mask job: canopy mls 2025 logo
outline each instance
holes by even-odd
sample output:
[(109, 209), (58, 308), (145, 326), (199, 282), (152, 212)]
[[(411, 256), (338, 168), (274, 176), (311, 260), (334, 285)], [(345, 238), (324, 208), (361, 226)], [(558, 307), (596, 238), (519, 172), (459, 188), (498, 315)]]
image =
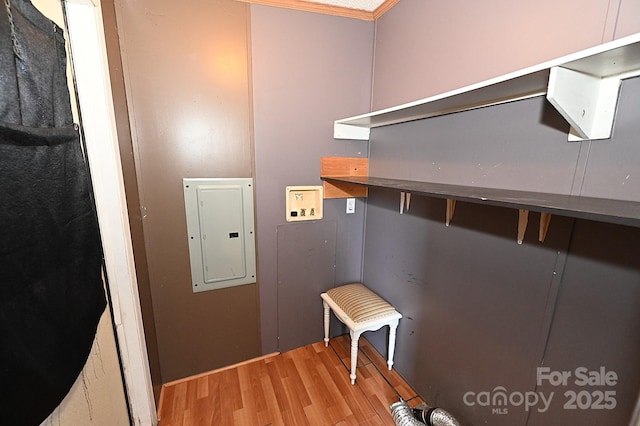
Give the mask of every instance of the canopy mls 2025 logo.
[(603, 410), (615, 409), (617, 404), (615, 387), (618, 381), (618, 374), (613, 371), (608, 371), (602, 366), (597, 370), (590, 370), (585, 367), (579, 367), (573, 370), (552, 370), (548, 367), (537, 367), (536, 372), (536, 389), (550, 386), (554, 388), (573, 388), (562, 391), (513, 391), (509, 392), (504, 386), (497, 386), (490, 391), (468, 391), (463, 396), (464, 405), (486, 407), (491, 410), (492, 414), (503, 415), (508, 414), (510, 409), (523, 409), (527, 411), (534, 409), (541, 413), (547, 413), (557, 393), (563, 404), (563, 409), (572, 410), (586, 410), (590, 409)]

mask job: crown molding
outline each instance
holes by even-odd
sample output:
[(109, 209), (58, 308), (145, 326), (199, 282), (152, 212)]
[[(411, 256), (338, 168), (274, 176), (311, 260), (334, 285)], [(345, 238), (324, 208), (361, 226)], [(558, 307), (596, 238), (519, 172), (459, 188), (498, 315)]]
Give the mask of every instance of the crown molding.
[(374, 20), (378, 19), (380, 17), (385, 13), (388, 11), (397, 4), (400, 0), (387, 0), (384, 2), (377, 8), (373, 11), (373, 16)]
[(350, 18), (372, 21), (377, 19), (397, 4), (401, 0), (387, 0), (373, 11), (369, 11), (325, 4), (317, 3), (301, 0), (235, 0), (241, 2), (271, 6), (291, 9), (325, 14)]

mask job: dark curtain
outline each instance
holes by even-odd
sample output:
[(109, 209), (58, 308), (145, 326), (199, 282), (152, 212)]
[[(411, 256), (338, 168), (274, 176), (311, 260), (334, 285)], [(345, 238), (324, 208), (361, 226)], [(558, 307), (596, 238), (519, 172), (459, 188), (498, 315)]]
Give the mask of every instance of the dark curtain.
[(10, 425), (39, 425), (62, 401), (82, 370), (92, 346), (98, 322), (106, 304), (101, 272), (102, 256), (96, 217), (90, 192), (90, 184), (77, 127), (73, 123), (66, 79), (66, 58), (63, 30), (45, 17), (27, 0), (3, 0), (0, 10), (0, 423)]

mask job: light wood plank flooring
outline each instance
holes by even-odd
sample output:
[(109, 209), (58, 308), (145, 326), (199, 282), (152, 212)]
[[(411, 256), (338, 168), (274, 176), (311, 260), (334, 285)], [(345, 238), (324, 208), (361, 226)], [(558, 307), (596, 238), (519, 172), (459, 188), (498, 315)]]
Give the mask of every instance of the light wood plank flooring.
[(198, 376), (193, 378), (164, 385), (159, 408), (160, 426), (289, 425), (297, 426), (310, 425), (395, 425), (388, 406), (402, 398), (414, 407), (422, 402), (415, 392), (394, 370), (388, 372), (385, 360), (366, 339), (360, 338), (356, 385), (351, 385), (349, 380), (350, 352), (350, 341), (348, 335), (332, 339), (328, 348), (320, 342), (277, 355), (270, 356)]

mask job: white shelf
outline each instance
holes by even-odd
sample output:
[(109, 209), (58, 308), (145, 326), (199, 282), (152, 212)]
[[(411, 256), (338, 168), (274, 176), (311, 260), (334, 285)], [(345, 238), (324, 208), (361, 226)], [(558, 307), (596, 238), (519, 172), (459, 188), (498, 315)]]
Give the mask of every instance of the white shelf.
[(578, 139), (601, 139), (610, 137), (621, 79), (640, 75), (640, 32), (633, 35), (502, 76), (441, 94), (409, 103), (369, 113), (334, 121), (334, 139), (345, 139), (368, 140), (371, 128), (401, 123), (489, 106), (545, 95), (571, 125)]

